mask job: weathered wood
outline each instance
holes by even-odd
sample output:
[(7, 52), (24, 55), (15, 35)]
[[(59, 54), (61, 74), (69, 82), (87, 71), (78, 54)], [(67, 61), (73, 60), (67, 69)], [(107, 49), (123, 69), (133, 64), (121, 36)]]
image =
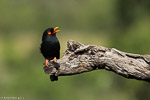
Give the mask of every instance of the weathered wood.
[(104, 69), (115, 72), (116, 73), (123, 76), (123, 77), (141, 80), (148, 81), (150, 81), (150, 55), (144, 55), (128, 53), (120, 51), (114, 48), (108, 48), (100, 46), (92, 45), (85, 45), (78, 42), (76, 42), (72, 40), (70, 40), (67, 45), (68, 47), (68, 48), (65, 52), (63, 57), (55, 62), (51, 61), (49, 61), (49, 65), (48, 67), (44, 66), (44, 70), (46, 74), (58, 76), (71, 75), (79, 74), (85, 72), (87, 72), (99, 69)]

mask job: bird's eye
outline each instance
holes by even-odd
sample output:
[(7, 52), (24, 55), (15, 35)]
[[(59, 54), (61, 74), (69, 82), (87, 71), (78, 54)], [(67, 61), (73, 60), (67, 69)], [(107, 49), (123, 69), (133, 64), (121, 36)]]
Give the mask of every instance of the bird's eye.
[(51, 31), (48, 31), (48, 34), (51, 35)]

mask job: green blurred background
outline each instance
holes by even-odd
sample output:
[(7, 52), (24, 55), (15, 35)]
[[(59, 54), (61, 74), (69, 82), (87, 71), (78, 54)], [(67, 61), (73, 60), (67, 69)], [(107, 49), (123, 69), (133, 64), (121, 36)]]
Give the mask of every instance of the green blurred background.
[(49, 82), (49, 76), (43, 72), (43, 67), (44, 59), (39, 50), (41, 39), (43, 32), (46, 28), (51, 27), (59, 26), (61, 31), (57, 35), (61, 43), (61, 58), (66, 48), (66, 42), (72, 39), (81, 42), (85, 44), (93, 44), (100, 45), (111, 48), (112, 47), (116, 48), (122, 51), (134, 53), (145, 54), (150, 54), (150, 46), (148, 45), (150, 42), (150, 0), (40, 0), (42, 1), (34, 0), (0, 0), (0, 97), (24, 97), (25, 100), (94, 100), (150, 100), (150, 84), (147, 82), (127, 79), (115, 74), (115, 73), (102, 70), (95, 71), (78, 75), (72, 76), (59, 77), (59, 81), (55, 82)]

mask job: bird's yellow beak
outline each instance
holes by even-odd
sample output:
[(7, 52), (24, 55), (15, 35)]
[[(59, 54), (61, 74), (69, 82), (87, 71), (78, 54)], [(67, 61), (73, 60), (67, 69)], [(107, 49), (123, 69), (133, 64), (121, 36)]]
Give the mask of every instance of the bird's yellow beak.
[(55, 30), (59, 28), (60, 27), (55, 27), (54, 29), (54, 33), (56, 33), (60, 31), (61, 30)]

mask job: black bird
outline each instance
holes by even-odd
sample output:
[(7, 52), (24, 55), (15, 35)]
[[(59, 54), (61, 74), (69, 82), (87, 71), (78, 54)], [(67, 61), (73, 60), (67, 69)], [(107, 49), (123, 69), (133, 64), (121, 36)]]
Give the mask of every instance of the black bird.
[[(55, 61), (60, 58), (60, 45), (59, 41), (56, 36), (56, 33), (60, 31), (61, 30), (55, 30), (59, 28), (60, 27), (56, 27), (54, 28), (49, 28), (45, 30), (42, 37), (42, 41), (41, 45), (40, 50), (42, 54), (46, 60), (45, 62), (45, 66), (48, 66), (49, 64), (49, 62), (47, 61), (51, 60)], [(58, 79), (58, 77), (54, 75), (51, 75), (50, 77), (51, 81), (59, 80)]]

